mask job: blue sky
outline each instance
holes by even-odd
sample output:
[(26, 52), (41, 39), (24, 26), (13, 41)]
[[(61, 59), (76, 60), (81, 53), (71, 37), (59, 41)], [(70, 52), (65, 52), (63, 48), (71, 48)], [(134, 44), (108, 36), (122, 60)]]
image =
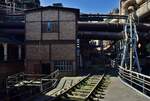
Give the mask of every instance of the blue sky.
[(41, 1), (41, 5), (44, 6), (52, 5), (54, 3), (63, 3), (63, 6), (67, 7), (78, 8), (79, 8), (81, 12), (86, 13), (108, 13), (114, 8), (118, 8), (119, 6), (119, 0), (39, 0)]

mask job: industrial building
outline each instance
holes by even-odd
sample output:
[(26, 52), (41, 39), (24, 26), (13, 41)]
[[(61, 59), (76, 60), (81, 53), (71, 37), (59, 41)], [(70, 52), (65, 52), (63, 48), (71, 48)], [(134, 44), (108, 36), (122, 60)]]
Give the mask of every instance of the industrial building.
[(77, 9), (61, 7), (48, 6), (50, 7), (45, 7), (26, 11), (25, 22), (26, 29), (25, 38), (26, 47), (25, 66), (25, 70), (27, 73), (44, 74), (49, 74), (53, 71), (59, 69), (62, 73), (71, 74), (75, 74), (77, 70), (77, 65), (76, 58), (77, 60), (76, 49), (76, 44), (77, 28), (77, 24), (79, 12), (79, 10)]

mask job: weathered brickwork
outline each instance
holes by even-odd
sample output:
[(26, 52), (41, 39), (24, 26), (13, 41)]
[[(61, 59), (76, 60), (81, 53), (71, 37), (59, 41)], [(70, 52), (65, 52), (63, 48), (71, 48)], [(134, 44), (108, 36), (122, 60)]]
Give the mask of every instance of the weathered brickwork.
[(58, 19), (58, 10), (53, 10), (55, 9), (51, 10), (48, 10), (42, 11), (42, 20), (45, 21), (57, 21)]
[[(78, 11), (77, 9), (71, 10), (73, 9), (65, 8), (49, 7), (45, 9), (40, 9), (29, 11), (27, 11), (26, 16), (26, 48), (25, 65), (25, 69), (27, 73), (42, 73), (43, 69), (43, 64), (50, 64), (49, 67), (52, 72), (54, 69), (55, 60), (56, 61), (72, 61), (72, 73), (75, 73), (76, 71), (76, 46), (75, 41), (76, 43), (76, 38), (77, 26), (76, 26)], [(45, 22), (58, 22), (58, 32), (46, 32), (42, 31), (43, 26), (42, 23)], [(63, 73), (67, 73), (65, 70)]]
[(33, 21), (31, 22), (36, 21), (41, 21), (41, 12), (34, 12), (26, 14), (26, 22), (28, 22)]
[(40, 40), (41, 38), (41, 22), (27, 22), (26, 25), (26, 40)]
[(62, 21), (64, 22), (60, 22), (60, 31), (61, 35), (60, 33), (60, 39), (63, 40), (74, 40), (76, 38), (76, 34), (74, 33), (76, 33), (76, 29), (74, 28), (76, 28), (76, 24), (75, 21)]
[(55, 44), (51, 46), (51, 55), (52, 53), (51, 59), (54, 60), (75, 60), (75, 56), (76, 58), (75, 53), (75, 44)]

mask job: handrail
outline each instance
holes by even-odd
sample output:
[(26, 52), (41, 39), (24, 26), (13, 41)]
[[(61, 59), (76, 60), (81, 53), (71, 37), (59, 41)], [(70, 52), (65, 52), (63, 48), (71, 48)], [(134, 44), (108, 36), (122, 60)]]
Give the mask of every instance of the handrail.
[[(26, 83), (21, 81), (29, 81), (28, 84), (33, 84), (34, 84), (34, 81), (38, 81), (40, 83), (36, 84), (36, 82), (35, 85), (39, 86), (41, 90), (41, 92), (43, 92), (45, 87), (51, 84), (53, 85), (51, 86), (55, 86), (53, 84), (55, 83), (56, 85), (57, 80), (56, 78), (58, 77), (60, 73), (59, 74), (59, 70), (57, 70), (51, 73), (51, 74), (46, 76), (45, 74), (26, 74), (23, 72), (8, 76), (8, 78), (6, 80), (6, 87), (8, 88), (13, 87), (17, 84), (21, 82), (22, 82), (24, 86), (25, 85), (28, 85), (26, 84), (24, 84)], [(32, 78), (31, 80), (29, 79), (33, 77), (39, 77), (33, 80)]]
[[(138, 86), (143, 88), (143, 86), (133, 81), (131, 82), (135, 84)], [(121, 77), (129, 81), (131, 81), (131, 80), (121, 75), (120, 74)], [(144, 87), (144, 89), (150, 92), (150, 88), (149, 90), (147, 87)]]
[(138, 75), (145, 77), (149, 79), (150, 79), (150, 76), (145, 75), (140, 73), (128, 70), (120, 66), (119, 67), (119, 68), (126, 71), (131, 72)]
[[(143, 79), (140, 78), (133, 75), (132, 74), (132, 78), (140, 82), (142, 82)], [(128, 77), (130, 77), (130, 74), (124, 72), (124, 75)], [(150, 81), (145, 81), (145, 84), (150, 85)], [(120, 74), (120, 73), (119, 72), (119, 74)]]
[(53, 72), (49, 75), (45, 77), (41, 78), (43, 79), (50, 78), (56, 78), (59, 74), (60, 71), (57, 69), (57, 70)]
[[(122, 80), (135, 89), (139, 91), (143, 94), (149, 98), (150, 98), (150, 92), (149, 94), (150, 90), (150, 77), (148, 76), (134, 71), (128, 70), (120, 66), (119, 67), (119, 75), (121, 79)], [(143, 89), (140, 89), (141, 88)]]

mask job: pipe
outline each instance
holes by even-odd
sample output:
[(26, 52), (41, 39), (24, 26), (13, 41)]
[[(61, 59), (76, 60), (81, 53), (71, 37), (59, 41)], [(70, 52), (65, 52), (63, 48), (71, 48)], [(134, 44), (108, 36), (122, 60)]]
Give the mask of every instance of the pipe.
[(128, 9), (129, 6), (132, 6), (136, 3), (135, 0), (128, 0), (126, 1), (125, 1), (122, 7), (125, 9)]
[[(122, 32), (124, 28), (124, 24), (120, 24), (110, 23), (97, 23), (83, 22), (78, 22), (78, 30), (81, 31), (98, 31), (113, 32)], [(150, 24), (138, 24), (137, 26), (137, 30), (140, 32), (149, 32), (150, 28)]]
[(145, 16), (150, 15), (150, 1), (148, 1), (143, 4), (141, 6), (136, 12), (137, 16), (140, 18), (144, 18)]
[(135, 5), (136, 4), (140, 5), (140, 7), (141, 8), (137, 9), (136, 13), (139, 18), (142, 18), (148, 15), (150, 11), (150, 1), (148, 0), (128, 0), (123, 2), (122, 0), (122, 13), (120, 14), (125, 15), (126, 15), (127, 11), (128, 13), (128, 8)]
[(148, 0), (136, 0), (136, 4), (140, 5), (147, 1)]
[(24, 35), (25, 32), (24, 29), (0, 29), (0, 33), (3, 34), (13, 34), (11, 35), (16, 34)]
[(15, 28), (20, 29), (24, 29), (25, 27), (25, 23), (21, 22), (3, 22), (5, 23), (0, 23), (0, 29), (5, 28), (10, 28), (10, 29), (14, 28), (15, 30)]
[(125, 1), (122, 5), (122, 15), (126, 15), (126, 14), (128, 11), (129, 6), (132, 6), (136, 3), (135, 0), (129, 0)]
[(113, 19), (108, 23), (119, 23), (119, 19)]
[(92, 32), (88, 31), (80, 31), (78, 35), (78, 38), (83, 39), (96, 39), (101, 40), (99, 39), (106, 40), (119, 40), (123, 38), (123, 34), (119, 32), (100, 32), (90, 31)]
[(84, 23), (78, 22), (78, 30), (81, 31), (99, 31), (114, 32), (121, 32), (123, 29), (123, 24), (119, 24), (109, 23), (92, 23), (86, 22)]

